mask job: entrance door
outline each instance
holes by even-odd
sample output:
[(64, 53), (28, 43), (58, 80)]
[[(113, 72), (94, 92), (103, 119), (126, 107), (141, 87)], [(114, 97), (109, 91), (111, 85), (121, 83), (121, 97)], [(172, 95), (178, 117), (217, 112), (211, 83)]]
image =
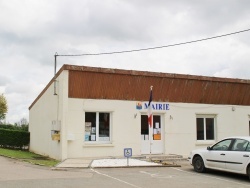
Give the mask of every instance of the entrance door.
[(153, 115), (153, 126), (151, 127), (149, 127), (148, 122), (148, 116), (146, 115), (141, 115), (141, 153), (144, 154), (162, 154), (163, 152), (164, 145), (163, 144), (163, 127), (160, 115)]

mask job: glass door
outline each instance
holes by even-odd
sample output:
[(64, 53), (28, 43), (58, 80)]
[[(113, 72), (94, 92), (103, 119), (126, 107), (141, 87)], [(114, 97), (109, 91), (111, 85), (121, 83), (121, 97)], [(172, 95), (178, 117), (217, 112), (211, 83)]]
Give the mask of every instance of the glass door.
[(149, 127), (148, 122), (148, 116), (146, 115), (141, 115), (141, 154), (159, 154), (163, 153), (163, 146), (164, 148), (163, 141), (163, 131), (162, 127), (161, 115), (153, 115), (153, 126), (151, 127)]

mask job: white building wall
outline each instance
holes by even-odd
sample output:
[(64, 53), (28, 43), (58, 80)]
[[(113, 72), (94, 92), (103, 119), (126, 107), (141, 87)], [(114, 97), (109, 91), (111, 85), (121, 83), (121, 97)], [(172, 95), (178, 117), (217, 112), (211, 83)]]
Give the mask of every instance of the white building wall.
[[(136, 101), (103, 100), (81, 99), (69, 99), (68, 108), (69, 106), (67, 130), (70, 135), (74, 135), (74, 140), (68, 141), (68, 158), (87, 157), (119, 156), (123, 156), (123, 149), (129, 147), (133, 149), (133, 155), (141, 155), (141, 142), (140, 133), (141, 129), (140, 118), (140, 114), (146, 114), (147, 110), (136, 110)], [(188, 156), (191, 150), (195, 148), (204, 147), (208, 146), (225, 137), (234, 135), (249, 136), (249, 117), (250, 107), (242, 106), (235, 106), (233, 111), (231, 105), (218, 105), (196, 104), (174, 103), (170, 103), (170, 110), (166, 111), (153, 110), (153, 114), (160, 114), (163, 116), (164, 128), (164, 154), (178, 154)], [(111, 136), (112, 142), (109, 144), (90, 143), (84, 142), (85, 111), (96, 112), (111, 112)], [(196, 114), (215, 115), (216, 119), (215, 132), (215, 141), (201, 142), (203, 141), (196, 141)]]
[[(129, 147), (133, 147), (133, 152), (136, 156), (140, 154), (140, 117), (134, 118), (134, 114), (139, 113), (135, 108), (135, 102), (112, 100), (95, 100), (73, 99), (69, 99), (69, 118), (68, 131), (74, 134), (75, 140), (71, 141), (68, 141), (68, 154), (69, 158), (79, 157), (108, 156), (123, 156), (123, 148)], [(111, 112), (111, 136), (112, 142), (108, 144), (88, 143), (84, 142), (85, 120), (85, 112)]]
[(67, 152), (68, 154), (68, 145), (67, 140), (68, 132), (68, 128), (67, 126), (69, 118), (68, 115), (68, 75), (69, 75), (68, 71), (64, 71), (59, 75), (63, 75), (60, 77), (59, 78), (59, 94), (57, 95), (59, 103), (58, 120), (61, 121), (60, 141), (60, 151), (61, 151), (59, 160), (63, 160), (68, 158)]
[[(250, 111), (250, 107), (248, 106), (217, 105), (201, 104), (192, 104), (174, 103), (170, 103), (170, 109), (166, 118), (166, 147), (165, 149), (166, 153), (170, 153), (179, 154), (187, 156), (192, 149), (197, 148), (205, 147), (215, 143), (217, 141), (229, 136), (249, 136), (248, 115)], [(215, 127), (215, 141), (196, 141), (196, 114), (201, 115), (215, 115), (216, 124)]]
[[(62, 151), (68, 148), (66, 144), (62, 145), (60, 141), (53, 141), (51, 137), (52, 121), (57, 120), (60, 122), (62, 128), (64, 127), (65, 121), (63, 114), (65, 108), (67, 108), (67, 99), (68, 84), (67, 86), (68, 80), (68, 71), (63, 71), (65, 72), (61, 73), (57, 79), (56, 90), (57, 95), (54, 95), (54, 84), (51, 84), (49, 88), (45, 92), (34, 105), (30, 110), (29, 120), (30, 142), (30, 151), (53, 158), (58, 159), (62, 159)], [(64, 137), (64, 130), (62, 133)], [(61, 148), (64, 146), (66, 148)]]

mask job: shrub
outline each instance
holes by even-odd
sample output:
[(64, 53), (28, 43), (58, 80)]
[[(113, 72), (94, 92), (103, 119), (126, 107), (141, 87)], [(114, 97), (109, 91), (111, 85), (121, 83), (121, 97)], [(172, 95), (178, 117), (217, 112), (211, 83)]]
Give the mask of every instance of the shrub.
[(23, 125), (19, 126), (10, 124), (0, 124), (0, 130), (2, 128), (3, 129), (16, 130), (23, 131), (27, 131), (28, 133), (28, 125)]
[(30, 139), (30, 134), (29, 132), (13, 130), (4, 129), (0, 128), (0, 146), (5, 148), (22, 149), (23, 149), (29, 145)]

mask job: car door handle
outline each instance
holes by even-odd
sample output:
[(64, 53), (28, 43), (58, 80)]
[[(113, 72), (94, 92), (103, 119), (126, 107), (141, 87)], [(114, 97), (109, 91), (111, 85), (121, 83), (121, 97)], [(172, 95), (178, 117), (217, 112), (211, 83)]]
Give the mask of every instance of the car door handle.
[(249, 155), (243, 155), (243, 157), (249, 157)]
[(223, 153), (221, 154), (219, 155), (226, 155)]

